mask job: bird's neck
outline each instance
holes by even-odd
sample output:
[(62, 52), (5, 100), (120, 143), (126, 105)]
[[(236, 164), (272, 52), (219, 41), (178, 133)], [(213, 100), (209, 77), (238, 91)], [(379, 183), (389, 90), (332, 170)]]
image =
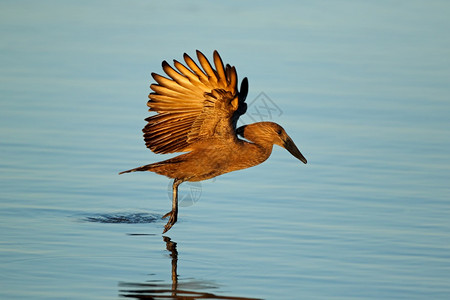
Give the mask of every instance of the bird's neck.
[(264, 142), (257, 143), (255, 142), (251, 143), (247, 146), (249, 149), (253, 148), (255, 149), (251, 151), (254, 153), (259, 153), (257, 163), (258, 165), (268, 159), (271, 154), (273, 148), (273, 144), (268, 142)]
[(232, 155), (230, 169), (226, 171), (228, 172), (245, 169), (258, 165), (268, 159), (272, 151), (272, 145), (264, 145), (264, 146), (242, 140), (238, 140), (238, 147)]

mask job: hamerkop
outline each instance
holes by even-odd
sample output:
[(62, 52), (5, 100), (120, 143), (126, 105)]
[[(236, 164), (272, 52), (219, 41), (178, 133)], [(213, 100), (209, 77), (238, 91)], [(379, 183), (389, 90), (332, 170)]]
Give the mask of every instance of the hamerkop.
[[(174, 179), (172, 210), (162, 217), (170, 217), (162, 233), (166, 232), (177, 222), (178, 206), (178, 186), (185, 181), (200, 181), (212, 178), (222, 174), (255, 166), (265, 161), (270, 155), (274, 144), (283, 147), (306, 165), (307, 161), (281, 126), (272, 122), (258, 122), (236, 128), (238, 119), (248, 109), (245, 101), (248, 91), (248, 80), (244, 77), (238, 90), (238, 81), (235, 66), (224, 65), (217, 51), (213, 55), (215, 69), (201, 52), (197, 50), (198, 65), (189, 55), (183, 54), (186, 65), (174, 60), (174, 69), (164, 60), (161, 66), (169, 78), (153, 73), (151, 74), (156, 82), (149, 87), (155, 92), (150, 93), (148, 102), (149, 110), (158, 113), (147, 118), (147, 124), (143, 129), (146, 146), (155, 153), (165, 154), (179, 152), (188, 152), (173, 158), (121, 172), (119, 174), (137, 171), (151, 171)], [(239, 135), (245, 138), (240, 140)]]

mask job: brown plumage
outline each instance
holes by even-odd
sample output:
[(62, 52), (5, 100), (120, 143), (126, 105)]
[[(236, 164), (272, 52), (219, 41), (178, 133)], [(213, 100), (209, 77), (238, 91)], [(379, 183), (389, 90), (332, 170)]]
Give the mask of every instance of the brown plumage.
[[(245, 113), (247, 108), (245, 101), (248, 90), (247, 78), (242, 79), (239, 92), (237, 86), (238, 82), (236, 70), (229, 65), (224, 65), (217, 51), (213, 55), (215, 69), (200, 51), (196, 51), (200, 67), (189, 55), (183, 54), (186, 65), (174, 60), (174, 69), (165, 60), (161, 66), (169, 78), (153, 73), (152, 76), (157, 83), (149, 86), (154, 92), (150, 93), (147, 105), (157, 114), (146, 119), (147, 123), (143, 130), (146, 146), (155, 153), (188, 152), (167, 160), (124, 171), (119, 174), (137, 171), (151, 171), (174, 179), (172, 210), (162, 218), (170, 217), (163, 233), (169, 230), (177, 221), (178, 205), (178, 185), (185, 181), (199, 181), (212, 178), (230, 172), (255, 166), (265, 161), (270, 156), (274, 143), (286, 149), (294, 156), (306, 164), (307, 161), (281, 126), (272, 122), (260, 122), (236, 128), (239, 116)], [(239, 139), (237, 135), (246, 139)]]

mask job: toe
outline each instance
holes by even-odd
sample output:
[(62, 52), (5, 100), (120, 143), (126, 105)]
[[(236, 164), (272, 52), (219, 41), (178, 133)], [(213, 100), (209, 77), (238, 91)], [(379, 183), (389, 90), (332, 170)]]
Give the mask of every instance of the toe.
[(161, 218), (164, 219), (172, 215), (172, 211), (171, 211), (167, 213)]

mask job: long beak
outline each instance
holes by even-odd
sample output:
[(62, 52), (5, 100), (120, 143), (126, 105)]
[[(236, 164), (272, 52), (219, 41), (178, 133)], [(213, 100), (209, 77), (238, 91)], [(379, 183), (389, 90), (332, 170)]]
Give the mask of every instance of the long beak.
[(301, 153), (290, 137), (287, 137), (283, 144), (284, 148), (290, 152), (293, 156), (297, 158), (305, 164), (307, 163), (307, 161), (306, 159)]

